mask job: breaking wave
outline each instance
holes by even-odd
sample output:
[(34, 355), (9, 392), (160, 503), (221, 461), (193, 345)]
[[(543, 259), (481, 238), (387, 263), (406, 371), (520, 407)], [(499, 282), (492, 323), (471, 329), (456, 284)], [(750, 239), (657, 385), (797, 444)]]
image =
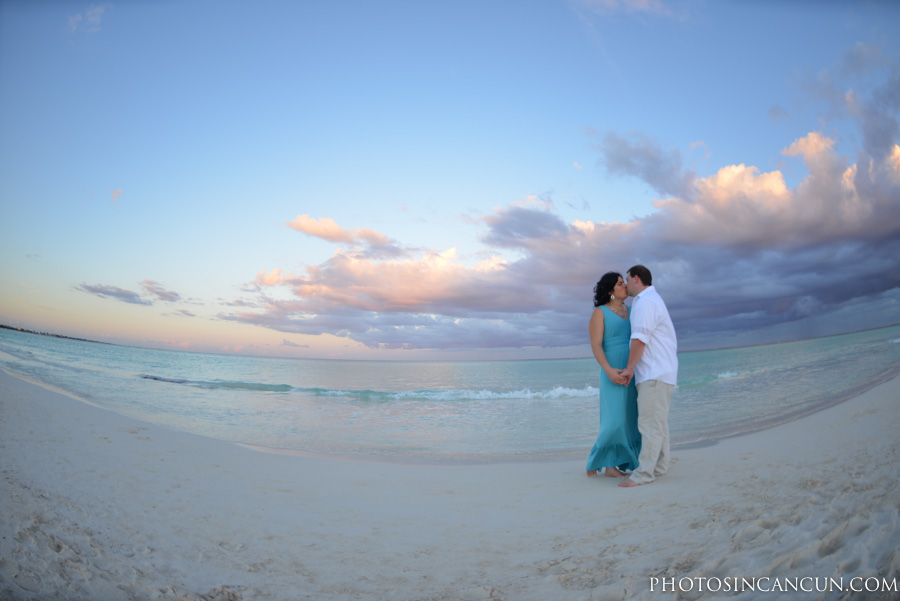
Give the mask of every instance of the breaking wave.
[(350, 400), (380, 402), (405, 401), (434, 401), (438, 402), (459, 401), (479, 401), (519, 399), (526, 400), (549, 400), (592, 397), (598, 394), (598, 388), (587, 386), (580, 389), (561, 386), (543, 390), (520, 389), (512, 391), (466, 390), (453, 389), (445, 390), (385, 391), (371, 390), (349, 390), (314, 388), (300, 388), (285, 384), (271, 384), (243, 381), (198, 381), (147, 374), (140, 374), (142, 379), (209, 390), (235, 390), (251, 392), (284, 393), (297, 393), (320, 397), (339, 397)]

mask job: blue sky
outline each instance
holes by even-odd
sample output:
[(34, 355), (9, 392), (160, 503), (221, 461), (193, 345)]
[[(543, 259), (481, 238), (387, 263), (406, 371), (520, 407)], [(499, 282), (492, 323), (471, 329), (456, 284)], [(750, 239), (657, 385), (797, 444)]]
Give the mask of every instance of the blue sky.
[(896, 38), (900, 7), (896, 2), (689, 2), (594, 0), (527, 2), (258, 2), (6, 2), (0, 4), (0, 323), (123, 343), (174, 349), (288, 356), (405, 359), (523, 358), (585, 356), (593, 285), (603, 273), (645, 263), (670, 307), (683, 348), (747, 344), (830, 334), (900, 322), (900, 45)]

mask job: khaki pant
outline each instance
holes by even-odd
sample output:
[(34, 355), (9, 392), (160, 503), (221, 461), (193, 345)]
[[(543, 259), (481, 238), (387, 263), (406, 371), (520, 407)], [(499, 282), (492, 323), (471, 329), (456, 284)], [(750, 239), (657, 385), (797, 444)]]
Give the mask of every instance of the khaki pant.
[(648, 483), (667, 472), (670, 462), (670, 452), (668, 422), (669, 408), (674, 386), (657, 380), (648, 380), (637, 384), (638, 428), (642, 437), (638, 468), (628, 476), (633, 481), (639, 483)]

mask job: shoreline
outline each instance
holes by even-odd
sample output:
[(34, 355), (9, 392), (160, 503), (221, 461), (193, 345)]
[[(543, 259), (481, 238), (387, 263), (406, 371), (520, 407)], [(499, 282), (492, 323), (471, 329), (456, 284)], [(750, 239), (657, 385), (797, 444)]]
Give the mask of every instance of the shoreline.
[[(651, 599), (661, 594), (650, 590), (651, 577), (844, 577), (900, 578), (900, 483), (895, 475), (900, 453), (900, 378), (891, 379), (849, 400), (760, 432), (721, 440), (712, 447), (676, 450), (671, 472), (650, 485), (621, 490), (611, 478), (585, 478), (582, 458), (537, 462), (418, 465), (261, 453), (230, 443), (144, 423), (60, 394), (0, 372), (0, 445), (4, 458), (0, 495), (0, 597), (16, 600), (109, 599), (192, 601), (393, 599), (397, 601)], [(835, 591), (805, 594), (803, 599), (855, 598)], [(695, 591), (678, 598), (720, 598)], [(895, 599), (894, 592), (864, 598)]]
[[(91, 407), (142, 423), (233, 445), (259, 453), (323, 459), (338, 461), (356, 461), (368, 463), (383, 463), (405, 465), (495, 465), (529, 463), (549, 463), (579, 460), (587, 457), (587, 452), (581, 449), (563, 450), (553, 452), (537, 451), (530, 453), (500, 455), (454, 456), (411, 456), (361, 453), (357, 454), (274, 447), (210, 437), (119, 413), (112, 409), (93, 403), (65, 390), (0, 366), (0, 372), (51, 392), (63, 395)], [(796, 410), (787, 414), (768, 419), (739, 432), (707, 435), (708, 437), (686, 442), (672, 442), (671, 450), (678, 451), (714, 447), (722, 441), (753, 435), (815, 414), (852, 399), (892, 380), (900, 378), (900, 364), (893, 369), (885, 372), (875, 381), (846, 392), (835, 398), (810, 408)]]
[(691, 442), (672, 443), (671, 447), (673, 451), (711, 447), (722, 441), (752, 435), (805, 418), (840, 404), (851, 400), (869, 391), (893, 380), (900, 379), (900, 364), (892, 370), (884, 372), (876, 381), (862, 385), (843, 394), (831, 400), (807, 409), (800, 409), (776, 418), (769, 419), (750, 429), (730, 434), (717, 435)]

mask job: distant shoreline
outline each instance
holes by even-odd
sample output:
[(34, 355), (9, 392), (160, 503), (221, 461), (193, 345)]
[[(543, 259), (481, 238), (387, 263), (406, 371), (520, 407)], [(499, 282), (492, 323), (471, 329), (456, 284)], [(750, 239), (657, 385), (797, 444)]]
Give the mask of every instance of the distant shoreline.
[(64, 339), (80, 341), (92, 343), (110, 345), (111, 343), (75, 337), (58, 334), (47, 332), (43, 332), (31, 330), (25, 328), (9, 326), (4, 324), (0, 324), (0, 328), (32, 334), (59, 338)]

